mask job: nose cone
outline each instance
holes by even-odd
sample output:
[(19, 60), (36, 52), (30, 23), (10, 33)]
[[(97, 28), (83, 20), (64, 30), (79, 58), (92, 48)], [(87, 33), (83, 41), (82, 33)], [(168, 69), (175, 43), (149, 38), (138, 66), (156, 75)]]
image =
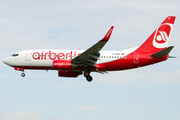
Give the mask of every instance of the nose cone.
[(3, 60), (3, 62), (4, 64), (9, 65), (9, 59), (7, 58)]

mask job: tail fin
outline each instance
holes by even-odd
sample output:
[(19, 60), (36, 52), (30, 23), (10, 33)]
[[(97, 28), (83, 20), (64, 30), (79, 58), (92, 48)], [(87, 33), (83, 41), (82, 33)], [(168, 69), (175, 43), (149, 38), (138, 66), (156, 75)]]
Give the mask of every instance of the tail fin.
[(167, 48), (168, 43), (169, 39), (174, 23), (176, 17), (174, 16), (168, 16), (161, 24), (151, 35), (136, 51), (150, 52), (155, 53), (165, 48)]

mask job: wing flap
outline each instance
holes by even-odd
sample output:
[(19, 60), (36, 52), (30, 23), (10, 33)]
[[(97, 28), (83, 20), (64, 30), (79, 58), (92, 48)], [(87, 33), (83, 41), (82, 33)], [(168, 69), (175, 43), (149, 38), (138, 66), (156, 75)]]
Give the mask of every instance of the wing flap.
[(110, 74), (106, 71), (98, 71), (98, 73), (105, 74), (103, 73)]

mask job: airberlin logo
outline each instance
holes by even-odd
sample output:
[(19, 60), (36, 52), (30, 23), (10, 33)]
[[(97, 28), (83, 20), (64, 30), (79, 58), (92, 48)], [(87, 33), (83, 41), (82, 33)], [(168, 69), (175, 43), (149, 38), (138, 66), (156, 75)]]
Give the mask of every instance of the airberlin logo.
[(159, 48), (163, 48), (167, 47), (169, 37), (171, 30), (172, 24), (166, 23), (164, 24), (163, 24), (155, 31), (154, 40), (153, 38), (153, 43), (154, 47)]
[(161, 44), (162, 43), (166, 42), (168, 39), (167, 33), (164, 31), (159, 31), (158, 30), (159, 34), (156, 39), (156, 42)]
[(72, 59), (72, 58), (77, 56), (81, 54), (82, 53), (78, 53), (75, 51), (71, 51), (67, 53), (62, 53), (64, 52), (57, 53), (50, 51), (46, 52), (42, 51), (41, 53), (39, 52), (35, 52), (31, 54), (33, 59), (38, 60), (44, 60), (49, 59), (54, 60), (59, 59), (57, 60), (64, 59)]

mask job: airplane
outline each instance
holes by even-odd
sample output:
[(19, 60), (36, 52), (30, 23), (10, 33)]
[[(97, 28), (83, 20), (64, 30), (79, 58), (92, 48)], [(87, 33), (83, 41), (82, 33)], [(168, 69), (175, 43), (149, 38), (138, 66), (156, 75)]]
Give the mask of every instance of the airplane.
[(92, 72), (97, 72), (102, 74), (107, 73), (110, 71), (126, 70), (129, 69), (137, 68), (153, 64), (167, 60), (168, 58), (172, 58), (172, 56), (169, 56), (170, 51), (172, 50), (174, 46), (167, 47), (170, 35), (171, 35), (172, 28), (174, 24), (176, 16), (168, 16), (160, 25), (150, 36), (141, 46), (128, 49), (120, 51), (113, 51), (101, 50), (108, 41), (109, 40), (114, 27), (113, 25), (107, 33), (104, 38), (99, 41), (87, 50), (67, 50), (49, 49), (29, 50), (18, 52), (2, 61), (7, 65), (13, 67), (15, 70), (22, 71), (21, 77), (25, 77), (25, 69), (40, 70), (58, 70), (58, 77), (69, 77), (73, 78), (83, 74), (87, 81), (90, 82), (93, 80), (92, 76), (89, 74)]

